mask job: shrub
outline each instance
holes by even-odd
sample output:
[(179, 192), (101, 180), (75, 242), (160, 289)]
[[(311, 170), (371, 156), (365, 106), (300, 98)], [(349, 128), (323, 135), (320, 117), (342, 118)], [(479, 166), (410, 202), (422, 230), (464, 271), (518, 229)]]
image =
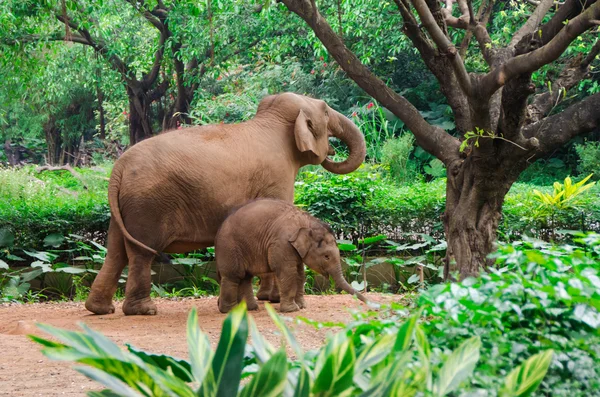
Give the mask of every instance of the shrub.
[[(189, 361), (145, 352), (128, 345), (128, 351), (123, 351), (104, 336), (84, 326), (84, 332), (66, 331), (46, 325), (39, 326), (61, 342), (55, 342), (35, 336), (29, 337), (44, 346), (43, 353), (52, 358), (73, 361), (88, 365), (76, 367), (77, 371), (109, 388), (100, 392), (88, 392), (92, 396), (120, 395), (185, 396), (278, 396), (282, 395), (331, 397), (340, 395), (401, 396), (429, 395), (438, 397), (451, 395), (470, 379), (480, 357), (481, 340), (477, 336), (465, 340), (457, 349), (440, 358), (431, 347), (423, 330), (417, 323), (417, 316), (413, 316), (393, 332), (360, 338), (346, 331), (339, 332), (316, 352), (304, 353), (291, 332), (267, 303), (267, 309), (297, 357), (295, 361), (288, 361), (285, 349), (276, 350), (263, 338), (243, 302), (226, 317), (216, 352), (212, 352), (208, 338), (200, 329), (195, 308), (189, 314), (187, 328), (187, 337), (190, 356)], [(534, 356), (508, 374), (500, 391), (504, 396), (527, 395), (536, 389), (544, 377), (553, 354), (551, 350)], [(248, 334), (252, 334), (253, 346), (245, 357)]]
[(399, 137), (387, 140), (383, 145), (382, 152), (382, 163), (388, 166), (392, 178), (401, 183), (410, 181), (412, 177), (416, 174), (416, 170), (411, 167), (409, 163), (409, 157), (414, 147), (414, 136), (409, 133), (405, 133)]
[[(13, 245), (21, 247), (42, 248), (44, 239), (49, 235), (57, 233), (63, 235), (71, 233), (84, 235), (102, 241), (108, 228), (110, 213), (107, 200), (107, 171), (95, 171), (91, 169), (78, 169), (88, 188), (84, 189), (79, 181), (66, 171), (36, 174), (33, 167), (25, 167), (18, 169), (0, 168), (0, 230), (0, 234), (12, 235)], [(0, 246), (6, 246), (0, 240)]]
[(586, 142), (586, 144), (582, 145), (579, 144), (575, 146), (576, 151), (579, 157), (578, 171), (582, 174), (586, 175), (594, 172), (594, 179), (600, 179), (600, 142)]

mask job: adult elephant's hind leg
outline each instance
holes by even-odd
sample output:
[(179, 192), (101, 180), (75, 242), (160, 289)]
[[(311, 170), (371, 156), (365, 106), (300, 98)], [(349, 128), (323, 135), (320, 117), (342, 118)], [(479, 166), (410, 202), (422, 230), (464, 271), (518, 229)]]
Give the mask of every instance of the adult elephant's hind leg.
[(274, 278), (272, 274), (265, 274), (260, 276), (259, 289), (257, 293), (257, 299), (265, 301), (265, 300), (269, 300), (270, 295), (274, 285)]
[(127, 264), (128, 260), (124, 242), (124, 238), (118, 226), (112, 222), (109, 226), (107, 248), (107, 255), (104, 263), (92, 285), (90, 293), (85, 303), (85, 308), (93, 313), (101, 315), (104, 314), (114, 313), (115, 308), (112, 302), (112, 298), (117, 289), (118, 281), (124, 268)]
[(123, 306), (123, 312), (127, 315), (153, 315), (157, 314), (157, 310), (156, 305), (150, 300), (151, 284), (151, 268), (154, 258), (154, 254), (140, 248), (128, 246), (129, 266), (129, 270), (126, 284), (125, 299)]

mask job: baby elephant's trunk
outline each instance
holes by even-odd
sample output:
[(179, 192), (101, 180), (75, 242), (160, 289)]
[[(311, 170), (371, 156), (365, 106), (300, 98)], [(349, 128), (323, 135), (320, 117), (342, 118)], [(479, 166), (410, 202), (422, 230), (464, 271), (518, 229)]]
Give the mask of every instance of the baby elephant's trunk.
[(332, 276), (337, 287), (338, 287), (350, 294), (354, 295), (360, 300), (365, 303), (370, 302), (362, 294), (354, 289), (345, 279), (342, 274), (341, 268), (339, 271), (332, 275)]

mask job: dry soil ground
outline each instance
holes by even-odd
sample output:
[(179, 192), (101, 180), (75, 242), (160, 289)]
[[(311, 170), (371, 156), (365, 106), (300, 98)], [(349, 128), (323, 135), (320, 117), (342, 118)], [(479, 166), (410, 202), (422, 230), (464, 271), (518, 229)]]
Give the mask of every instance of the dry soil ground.
[[(187, 350), (185, 332), (187, 316), (192, 307), (197, 307), (201, 328), (208, 334), (214, 349), (220, 335), (221, 326), (225, 316), (217, 310), (217, 297), (176, 301), (157, 299), (159, 314), (151, 317), (124, 317), (118, 302), (115, 314), (96, 316), (86, 311), (82, 303), (48, 303), (0, 306), (0, 396), (50, 396), (59, 395), (80, 396), (89, 390), (101, 388), (97, 384), (72, 369), (72, 363), (52, 361), (41, 354), (40, 347), (25, 336), (32, 333), (43, 335), (35, 326), (36, 321), (75, 330), (78, 322), (84, 322), (92, 328), (101, 332), (118, 344), (130, 343), (139, 348), (157, 353), (167, 354), (181, 358), (187, 358)], [(316, 321), (348, 322), (352, 319), (348, 309), (366, 308), (360, 302), (347, 295), (306, 296), (308, 308), (286, 317), (304, 316)], [(297, 338), (306, 350), (320, 347), (330, 329), (316, 330), (308, 325), (291, 323)], [(279, 345), (280, 337), (275, 333), (276, 329), (261, 303), (260, 311), (251, 313), (263, 335), (275, 346)], [(369, 299), (382, 303), (391, 301), (394, 297), (376, 294), (368, 294)]]

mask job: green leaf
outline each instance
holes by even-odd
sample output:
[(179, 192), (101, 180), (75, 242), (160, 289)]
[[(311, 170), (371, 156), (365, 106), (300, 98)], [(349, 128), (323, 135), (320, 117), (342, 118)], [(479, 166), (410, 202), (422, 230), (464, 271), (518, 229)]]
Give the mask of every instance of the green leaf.
[[(212, 372), (211, 363), (213, 358), (213, 354), (208, 337), (200, 329), (196, 309), (194, 306), (188, 315), (187, 328), (187, 341), (192, 372), (195, 381), (201, 384), (209, 382), (214, 382), (214, 377)], [(208, 387), (209, 389), (213, 389), (214, 385), (213, 383), (212, 387)], [(210, 374), (209, 379), (207, 379), (207, 374)]]
[(420, 312), (410, 317), (406, 322), (404, 322), (400, 327), (397, 334), (393, 349), (395, 353), (400, 353), (405, 351), (409, 348), (412, 341), (416, 325)]
[(181, 359), (177, 359), (171, 356), (151, 353), (140, 350), (131, 345), (126, 343), (129, 352), (143, 360), (144, 362), (166, 371), (172, 371), (173, 375), (185, 382), (192, 382), (193, 380), (191, 373), (192, 369), (190, 364), (186, 361)]
[(0, 247), (12, 247), (14, 244), (14, 234), (7, 228), (1, 228), (0, 231)]
[(457, 389), (459, 385), (471, 375), (479, 358), (480, 354), (481, 341), (479, 337), (475, 336), (465, 341), (447, 358), (439, 372), (438, 377), (433, 387), (434, 395), (439, 397), (444, 396)]
[(327, 347), (321, 351), (325, 355), (319, 358), (322, 363), (320, 367), (318, 362), (315, 367), (315, 382), (312, 389), (313, 393), (326, 396), (337, 396), (341, 394), (353, 385), (353, 381), (355, 358), (354, 346), (351, 338), (347, 337), (344, 333), (340, 333), (341, 336), (332, 338)]
[(547, 350), (532, 356), (519, 366), (511, 371), (507, 377), (500, 395), (507, 397), (526, 397), (531, 395), (539, 386), (546, 374), (551, 362), (553, 354), (553, 350)]
[(340, 251), (345, 251), (343, 252), (349, 251), (353, 251), (357, 249), (357, 248), (354, 244), (344, 243), (338, 243), (338, 247)]
[(6, 262), (1, 259), (0, 260), (0, 269), (7, 270), (9, 269), (9, 265)]
[(228, 397), (236, 394), (239, 386), (245, 347), (248, 335), (248, 328), (247, 313), (245, 301), (243, 301), (231, 311), (224, 322), (220, 340), (212, 362), (212, 368), (217, 389), (216, 394), (217, 397)]
[(310, 393), (310, 389), (311, 385), (309, 373), (304, 365), (302, 365), (299, 370), (295, 384), (294, 392), (293, 397), (309, 397)]
[(282, 332), (285, 338), (296, 355), (300, 360), (304, 357), (304, 353), (302, 349), (289, 329), (283, 322), (281, 318), (275, 311), (275, 309), (269, 303), (265, 303), (265, 307), (269, 315), (275, 324)]
[(383, 241), (387, 239), (387, 237), (388, 236), (380, 234), (382, 235), (372, 236), (374, 237), (368, 237), (364, 239), (357, 241), (360, 243), (358, 244), (363, 244), (368, 245), (373, 244), (378, 242)]
[(274, 397), (279, 396), (283, 393), (287, 379), (288, 365), (285, 350), (280, 350), (269, 359), (252, 379), (249, 384), (245, 386), (241, 393), (240, 397)]
[(24, 253), (30, 256), (38, 259), (44, 262), (51, 262), (56, 259), (58, 255), (46, 252), (40, 251), (36, 251), (32, 250), (32, 251), (23, 250)]
[(255, 354), (258, 361), (262, 364), (266, 363), (271, 357), (274, 354), (275, 350), (271, 344), (263, 338), (259, 331), (253, 318), (249, 317), (248, 319), (250, 327), (250, 333)]
[(73, 368), (89, 378), (96, 381), (109, 389), (108, 391), (96, 392), (92, 392), (97, 394), (88, 393), (89, 395), (106, 396), (112, 396), (137, 397), (143, 396), (144, 395), (137, 392), (126, 384), (114, 376), (110, 375), (102, 370), (95, 368), (78, 366)]
[(361, 374), (369, 368), (377, 364), (387, 357), (391, 352), (396, 340), (396, 336), (392, 334), (387, 334), (377, 338), (370, 344), (366, 347), (363, 350), (356, 361), (355, 370), (355, 374)]
[(50, 246), (56, 248), (60, 247), (60, 245), (64, 242), (65, 238), (63, 235), (54, 233), (56, 234), (51, 234), (45, 237), (43, 241), (44, 246)]

